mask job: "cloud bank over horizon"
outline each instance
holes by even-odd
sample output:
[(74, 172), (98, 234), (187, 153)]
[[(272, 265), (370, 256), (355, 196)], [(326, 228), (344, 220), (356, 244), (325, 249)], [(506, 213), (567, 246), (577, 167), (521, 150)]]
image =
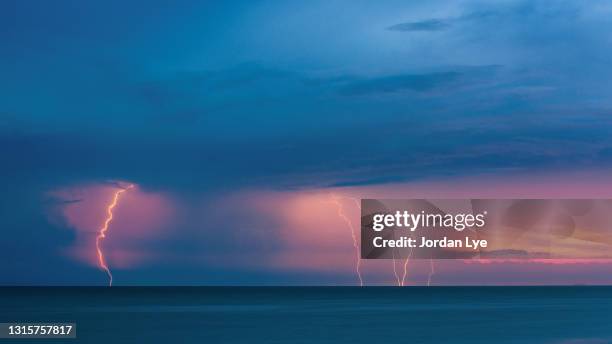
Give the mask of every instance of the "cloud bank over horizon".
[[(304, 224), (286, 220), (291, 208), (276, 217), (257, 207), (247, 206), (236, 223), (223, 221), (229, 210), (256, 195), (283, 195), (273, 209), (303, 195), (339, 193), (359, 198), (367, 194), (408, 196), (427, 185), (444, 198), (481, 180), (496, 198), (518, 190), (570, 197), (608, 197), (612, 157), (609, 49), (612, 6), (602, 1), (583, 3), (564, 1), (440, 1), (413, 3), (399, 2), (316, 2), (275, 4), (253, 1), (210, 4), (188, 0), (123, 3), (115, 0), (102, 3), (25, 1), (10, 1), (0, 5), (0, 53), (0, 153), (5, 167), (0, 173), (7, 185), (0, 228), (5, 238), (0, 247), (15, 264), (0, 264), (0, 283), (99, 284), (100, 272), (66, 252), (84, 237), (65, 210), (103, 202), (111, 181), (137, 183), (140, 203), (172, 210), (172, 217), (149, 238), (149, 224), (128, 229), (143, 236), (125, 238), (127, 247), (143, 248), (143, 264), (123, 270), (125, 283), (284, 284), (353, 283), (350, 237), (325, 251), (327, 239), (300, 253), (288, 235)], [(322, 213), (329, 212), (329, 222), (301, 229), (319, 238), (346, 235), (346, 229), (324, 202)], [(466, 283), (484, 278), (473, 271), (444, 283)], [(319, 271), (301, 263), (309, 257), (319, 263)], [(270, 231), (288, 240), (264, 241)], [(375, 281), (385, 281), (385, 273), (372, 268)], [(236, 242), (237, 232), (257, 245)], [(550, 275), (539, 282), (555, 281), (562, 277)], [(118, 220), (117, 231), (130, 226)], [(221, 230), (228, 235), (221, 239), (214, 235)], [(337, 262), (324, 270), (324, 261)], [(504, 278), (491, 275), (491, 284)], [(261, 254), (267, 261), (254, 262)], [(470, 190), (484, 192), (483, 185)]]

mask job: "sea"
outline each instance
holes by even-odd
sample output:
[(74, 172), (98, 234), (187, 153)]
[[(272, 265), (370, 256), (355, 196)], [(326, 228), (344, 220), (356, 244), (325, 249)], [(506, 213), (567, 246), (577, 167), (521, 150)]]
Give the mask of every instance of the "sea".
[(573, 344), (612, 343), (612, 287), (585, 286), (541, 287), (117, 287), (108, 288), (86, 287), (0, 287), (0, 323), (67, 322), (76, 324), (76, 339), (0, 339), (0, 342), (31, 343), (224, 343), (393, 343), (538, 343)]

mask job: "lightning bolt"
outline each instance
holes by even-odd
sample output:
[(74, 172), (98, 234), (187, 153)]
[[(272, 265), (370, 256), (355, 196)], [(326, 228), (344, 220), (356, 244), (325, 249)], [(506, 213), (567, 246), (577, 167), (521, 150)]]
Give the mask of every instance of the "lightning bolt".
[[(346, 196), (338, 196), (334, 194), (330, 195), (332, 201), (337, 207), (338, 214), (351, 230), (351, 234), (356, 252), (356, 258), (355, 269), (361, 286), (363, 286), (363, 281), (360, 270), (360, 263), (359, 246), (357, 241), (355, 229), (352, 222), (344, 212), (344, 208), (340, 200), (340, 199), (345, 198), (353, 201), (358, 209), (362, 209), (359, 200), (355, 198)], [(411, 247), (408, 257), (404, 260), (403, 267), (403, 273), (401, 277), (398, 274), (395, 255), (392, 260), (393, 268), (393, 272), (398, 286), (405, 286), (408, 273), (408, 267), (413, 251)], [(431, 283), (431, 278), (435, 273), (433, 260), (430, 260), (431, 270), (428, 279), (428, 287)]]
[(106, 233), (113, 218), (113, 210), (117, 205), (121, 194), (133, 188), (134, 186), (132, 183), (125, 188), (122, 188), (116, 191), (110, 204), (108, 205), (106, 210), (107, 216), (102, 226), (99, 230), (98, 234), (96, 238), (96, 247), (99, 265), (101, 269), (105, 271), (109, 278), (109, 286), (112, 286), (113, 278), (112, 274), (106, 262), (104, 254), (102, 250), (101, 245), (102, 240), (106, 238)]
[[(403, 279), (400, 279), (398, 272), (397, 273), (396, 260), (394, 255), (395, 253), (395, 249), (393, 249), (392, 254), (393, 252), (393, 257), (392, 261), (393, 267), (393, 272), (398, 286), (403, 286)], [(361, 210), (361, 206), (359, 200), (355, 198), (346, 196), (342, 197), (345, 198), (349, 199), (355, 203), (356, 207), (360, 210)], [(406, 273), (404, 272), (404, 278), (405, 280)], [(404, 270), (405, 272), (406, 270), (406, 266), (404, 266)], [(354, 234), (354, 229), (353, 232)]]
[[(355, 229), (352, 222), (349, 217), (345, 214), (343, 205), (340, 201), (340, 197), (332, 194), (331, 197), (331, 202), (335, 204), (337, 208), (338, 216), (346, 223), (350, 230), (356, 257), (355, 260), (355, 269), (360, 285), (363, 286), (363, 280), (360, 269), (361, 261), (360, 257), (359, 246), (356, 234)], [(359, 203), (355, 200), (357, 206), (359, 207)]]
[(435, 273), (435, 268), (433, 259), (430, 259), (430, 272), (428, 277), (427, 286), (430, 286), (431, 284), (432, 277)]
[[(338, 216), (342, 218), (344, 222), (346, 222), (351, 231), (351, 235), (353, 240), (353, 244), (356, 250), (356, 258), (355, 269), (361, 286), (363, 286), (363, 281), (360, 270), (360, 261), (359, 248), (354, 227), (352, 222), (344, 212), (344, 208), (339, 199), (345, 198), (354, 202), (356, 207), (361, 211), (361, 206), (359, 200), (355, 198), (347, 196), (338, 196), (332, 193), (330, 196), (333, 203), (337, 206), (338, 212)], [(394, 256), (392, 260), (394, 277), (398, 286), (405, 286), (406, 277), (407, 277), (408, 266), (412, 253), (412, 249), (411, 247), (409, 255), (405, 260), (403, 266), (403, 274), (400, 279), (397, 269), (396, 260)]]
[(405, 286), (405, 283), (407, 275), (408, 270), (407, 270), (410, 259), (412, 254), (413, 249), (411, 246), (408, 257), (405, 260), (403, 266), (403, 273), (400, 286)]
[(395, 247), (392, 252), (393, 254), (392, 262), (393, 264), (393, 272), (398, 286), (402, 286), (402, 282), (398, 274), (396, 266), (395, 251)]

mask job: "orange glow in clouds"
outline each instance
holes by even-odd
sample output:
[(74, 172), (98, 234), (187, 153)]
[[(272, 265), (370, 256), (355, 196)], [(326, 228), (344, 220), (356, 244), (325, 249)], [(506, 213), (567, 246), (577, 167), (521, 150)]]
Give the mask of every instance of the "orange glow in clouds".
[[(595, 260), (518, 260), (514, 261), (460, 260), (444, 260), (414, 259), (410, 256), (398, 262), (385, 260), (360, 260), (358, 253), (359, 241), (359, 198), (523, 198), (609, 198), (612, 193), (612, 185), (607, 177), (596, 173), (573, 173), (565, 175), (533, 175), (459, 177), (446, 180), (434, 180), (378, 185), (281, 191), (249, 191), (232, 195), (232, 205), (254, 210), (262, 217), (270, 219), (276, 225), (275, 239), (280, 241), (280, 249), (259, 260), (263, 267), (282, 270), (317, 272), (349, 277), (342, 282), (365, 282), (369, 285), (394, 285), (497, 284), (533, 284), (566, 283), (584, 279), (581, 274), (584, 269), (576, 266), (582, 264), (604, 271), (607, 266), (612, 266), (610, 261), (593, 264)], [(549, 268), (554, 265), (559, 267), (553, 276)], [(534, 277), (525, 276), (525, 271), (532, 271)], [(496, 264), (495, 268), (488, 268), (488, 264)]]
[(102, 250), (100, 245), (102, 240), (106, 237), (106, 233), (113, 218), (113, 210), (117, 205), (121, 194), (135, 187), (131, 184), (123, 189), (116, 191), (111, 202), (107, 207), (107, 216), (102, 227), (100, 228), (99, 233), (96, 238), (96, 249), (100, 268), (104, 270), (107, 274), (109, 278), (109, 286), (112, 286), (113, 278), (112, 274), (108, 266), (106, 261)]

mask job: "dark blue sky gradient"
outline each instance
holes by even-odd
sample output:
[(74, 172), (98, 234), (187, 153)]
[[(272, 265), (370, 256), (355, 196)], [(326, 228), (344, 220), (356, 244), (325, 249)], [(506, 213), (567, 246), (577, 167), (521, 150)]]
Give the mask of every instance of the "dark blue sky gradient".
[[(394, 183), (487, 173), (519, 173), (609, 169), (612, 162), (611, 115), (612, 70), (610, 66), (612, 6), (604, 1), (421, 1), (298, 1), (278, 2), (260, 1), (226, 2), (190, 1), (8, 1), (0, 3), (0, 176), (4, 183), (0, 222), (2, 257), (0, 283), (96, 283), (100, 273), (57, 254), (74, 239), (69, 230), (50, 223), (43, 213), (48, 201), (47, 191), (81, 183), (98, 183), (113, 180), (135, 181), (144, 190), (169, 193), (182, 200), (215, 197), (248, 188), (286, 190)], [(246, 283), (234, 271), (206, 266), (176, 267), (169, 262), (161, 279), (150, 272), (132, 271), (133, 283)], [(306, 280), (330, 282), (336, 277), (321, 274), (238, 271), (259, 283), (300, 283)], [(198, 280), (199, 271), (216, 278)]]

